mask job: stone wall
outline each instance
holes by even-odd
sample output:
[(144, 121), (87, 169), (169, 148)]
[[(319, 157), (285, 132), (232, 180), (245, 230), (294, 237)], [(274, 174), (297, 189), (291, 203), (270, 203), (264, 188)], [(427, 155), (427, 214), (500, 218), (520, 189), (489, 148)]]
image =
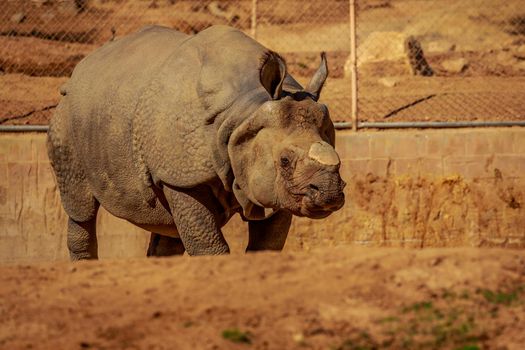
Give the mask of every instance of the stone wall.
[[(347, 201), (343, 209), (323, 221), (295, 218), (285, 249), (292, 250), (309, 249), (316, 246), (346, 244), (423, 247), (438, 246), (494, 246), (518, 248), (525, 248), (525, 129), (471, 129), (432, 131), (338, 132), (336, 147), (342, 159), (342, 176), (348, 184), (345, 190)], [(0, 133), (0, 262), (58, 260), (67, 259), (65, 236), (67, 218), (62, 209), (45, 149), (45, 133), (16, 134), (12, 133)], [(100, 256), (104, 258), (119, 258), (143, 256), (147, 245), (148, 234), (128, 223), (114, 217), (102, 210), (97, 218)], [(246, 225), (236, 216), (224, 229), (233, 252), (241, 252), (247, 242)]]

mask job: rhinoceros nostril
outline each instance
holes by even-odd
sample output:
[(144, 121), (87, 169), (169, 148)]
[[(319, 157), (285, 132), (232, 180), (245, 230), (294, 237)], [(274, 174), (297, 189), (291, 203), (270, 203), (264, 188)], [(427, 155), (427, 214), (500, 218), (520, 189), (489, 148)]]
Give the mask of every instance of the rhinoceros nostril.
[(317, 192), (319, 191), (319, 190), (318, 186), (314, 185), (315, 184), (311, 184), (310, 183), (309, 188)]

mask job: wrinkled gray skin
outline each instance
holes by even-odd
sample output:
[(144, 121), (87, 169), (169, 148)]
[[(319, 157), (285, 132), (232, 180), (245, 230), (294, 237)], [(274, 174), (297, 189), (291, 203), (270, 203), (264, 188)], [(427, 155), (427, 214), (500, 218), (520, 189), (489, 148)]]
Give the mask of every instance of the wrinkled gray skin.
[(249, 224), (249, 242), (247, 250), (282, 250), (293, 214), (321, 219), (344, 205), (343, 183), (339, 174), (340, 161), (334, 149), (334, 129), (325, 105), (316, 103), (328, 72), (324, 55), (319, 69), (305, 90), (286, 72), (286, 65), (281, 58), (241, 32), (225, 26), (213, 26), (192, 37), (164, 27), (151, 27), (103, 46), (78, 64), (69, 81), (61, 90), (63, 96), (51, 122), (48, 137), (48, 152), (56, 177), (63, 205), (68, 216), (68, 246), (72, 260), (97, 258), (96, 215), (100, 204), (114, 215), (152, 232), (148, 255), (167, 255), (187, 253), (191, 255), (222, 254), (230, 252), (220, 228), (238, 211)]

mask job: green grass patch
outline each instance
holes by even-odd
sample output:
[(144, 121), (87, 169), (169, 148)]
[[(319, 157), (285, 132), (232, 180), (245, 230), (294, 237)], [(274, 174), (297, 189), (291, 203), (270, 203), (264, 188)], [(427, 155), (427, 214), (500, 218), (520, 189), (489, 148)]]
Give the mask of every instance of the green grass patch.
[(486, 301), (491, 302), (489, 303), (504, 305), (508, 306), (512, 304), (518, 300), (519, 295), (517, 289), (510, 292), (506, 292), (498, 291), (495, 292), (488, 289), (483, 289), (480, 291)]
[(480, 347), (477, 345), (463, 345), (465, 346), (458, 347), (453, 350), (480, 350)]
[(451, 291), (445, 291), (440, 295), (441, 303), (439, 300), (418, 302), (402, 307), (400, 311), (402, 316), (397, 324), (389, 323), (379, 323), (389, 327), (388, 331), (397, 338), (394, 342), (399, 348), (410, 349), (439, 349), (457, 347), (465, 346), (465, 350), (470, 346), (475, 346), (484, 337), (477, 327), (475, 312), (469, 306), (465, 306), (466, 298), (462, 297), (466, 293), (459, 293)]
[(433, 308), (433, 303), (429, 301), (425, 301), (423, 302), (418, 302), (406, 307), (404, 307), (402, 311), (403, 313), (416, 312), (416, 313), (421, 311), (430, 310)]
[(429, 299), (403, 305), (394, 313), (375, 320), (380, 336), (371, 336), (367, 333), (354, 332), (346, 336), (339, 345), (330, 349), (335, 350), (407, 349), (405, 350), (428, 349), (479, 350), (498, 330), (492, 320), (508, 306), (517, 306), (525, 304), (525, 285), (505, 284), (492, 290), (487, 288), (450, 290), (444, 289), (441, 293), (433, 295)]
[(236, 343), (240, 343), (251, 344), (252, 340), (251, 339), (251, 334), (248, 332), (243, 332), (236, 328), (230, 328), (232, 329), (227, 329), (223, 330), (222, 335), (223, 338), (233, 342)]

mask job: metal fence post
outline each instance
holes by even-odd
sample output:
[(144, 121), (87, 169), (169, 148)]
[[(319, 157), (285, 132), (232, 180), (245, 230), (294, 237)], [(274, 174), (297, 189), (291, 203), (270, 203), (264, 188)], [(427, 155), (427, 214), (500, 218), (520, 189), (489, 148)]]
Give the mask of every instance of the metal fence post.
[(252, 0), (252, 7), (251, 26), (251, 32), (252, 38), (256, 39), (256, 35), (257, 19), (257, 0)]
[(349, 0), (350, 12), (350, 54), (351, 76), (351, 110), (352, 130), (357, 131), (358, 117), (357, 98), (358, 100), (357, 81), (357, 61), (356, 46), (357, 48), (356, 39), (356, 27), (355, 0)]

